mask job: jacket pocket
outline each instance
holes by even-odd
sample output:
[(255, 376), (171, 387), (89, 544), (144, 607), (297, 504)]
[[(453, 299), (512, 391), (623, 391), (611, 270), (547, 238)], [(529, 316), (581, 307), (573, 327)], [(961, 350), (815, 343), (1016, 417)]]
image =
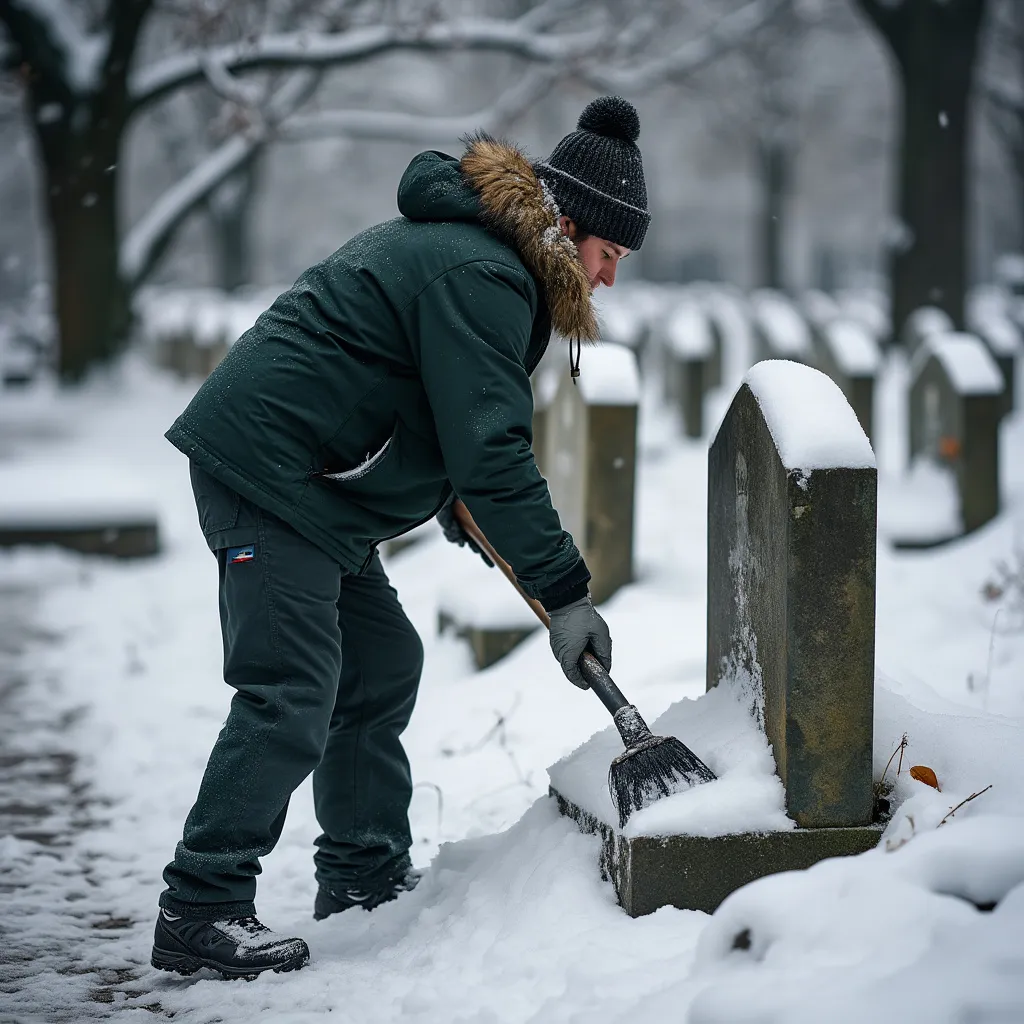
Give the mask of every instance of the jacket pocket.
[(365, 460), (352, 468), (348, 469), (322, 473), (322, 478), (341, 483), (351, 483), (362, 479), (371, 473), (385, 462), (393, 450), (395, 438), (395, 432), (387, 439), (384, 444), (376, 453), (368, 454)]
[(401, 457), (400, 421), (396, 419), (390, 435), (376, 450), (370, 449), (360, 461), (347, 465), (343, 462), (333, 461), (312, 476), (325, 481), (338, 490), (352, 494), (373, 492), (380, 481), (399, 476), (398, 470)]

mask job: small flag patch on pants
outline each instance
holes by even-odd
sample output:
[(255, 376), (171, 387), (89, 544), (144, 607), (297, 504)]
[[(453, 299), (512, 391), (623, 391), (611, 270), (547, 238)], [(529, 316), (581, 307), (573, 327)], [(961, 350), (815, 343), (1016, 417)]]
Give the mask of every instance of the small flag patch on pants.
[(255, 556), (255, 544), (251, 544), (238, 547), (228, 548), (227, 557), (228, 564), (232, 564), (248, 562), (253, 560)]

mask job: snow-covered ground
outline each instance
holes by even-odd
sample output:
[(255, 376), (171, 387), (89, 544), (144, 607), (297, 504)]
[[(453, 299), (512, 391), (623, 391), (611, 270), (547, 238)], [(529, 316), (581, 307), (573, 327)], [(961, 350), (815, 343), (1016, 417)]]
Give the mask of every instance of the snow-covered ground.
[[(161, 871), (170, 856), (230, 699), (221, 677), (215, 565), (197, 527), (185, 460), (161, 436), (191, 395), (189, 388), (131, 361), (74, 395), (0, 392), (0, 509), (27, 494), (108, 495), (158, 508), (165, 551), (156, 560), (118, 564), (47, 550), (0, 553), (0, 767), (10, 778), (0, 795), (36, 824), (0, 838), (0, 1021), (81, 1021), (113, 1016), (190, 1022), (421, 1021), (426, 1022), (695, 1021), (1024, 1021), (1024, 608), (980, 595), (998, 563), (1024, 548), (1024, 415), (1003, 429), (1004, 515), (968, 540), (929, 552), (893, 553), (883, 539), (917, 513), (935, 515), (942, 495), (922, 508), (899, 479), (905, 445), (900, 422), (907, 367), (890, 361), (880, 392), (876, 775), (906, 732), (909, 740), (895, 794), (900, 805), (881, 847), (869, 854), (759, 881), (736, 893), (712, 916), (666, 908), (642, 920), (627, 918), (598, 874), (598, 842), (559, 817), (547, 796), (547, 768), (608, 724), (600, 702), (565, 682), (539, 633), (487, 672), (474, 672), (464, 643), (435, 630), (441, 589), (493, 587), (497, 579), (475, 557), (436, 536), (391, 558), (386, 566), (427, 647), (419, 705), (406, 738), (417, 784), (411, 813), (417, 863), (431, 867), (417, 891), (379, 909), (313, 923), (312, 841), (317, 832), (308, 785), (294, 795), (283, 837), (259, 880), (258, 911), (272, 928), (308, 938), (314, 961), (302, 972), (231, 984), (201, 974), (187, 980), (153, 971), (147, 964)], [(603, 607), (615, 641), (614, 676), (649, 720), (704, 689), (706, 443), (681, 440), (674, 418), (650, 396), (642, 411), (637, 530), (638, 579)], [(922, 763), (936, 770), (941, 793), (911, 779), (907, 769)], [(715, 395), (707, 419), (714, 430), (730, 397)], [(952, 806), (991, 783), (991, 788), (937, 827)]]

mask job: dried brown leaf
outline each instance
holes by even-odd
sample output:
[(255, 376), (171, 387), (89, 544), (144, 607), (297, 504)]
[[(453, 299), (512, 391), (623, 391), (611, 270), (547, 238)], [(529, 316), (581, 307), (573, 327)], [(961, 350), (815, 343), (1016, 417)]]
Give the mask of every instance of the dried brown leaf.
[(934, 771), (929, 767), (921, 765), (917, 765), (910, 768), (910, 774), (912, 778), (925, 784), (941, 792), (941, 789), (937, 777)]

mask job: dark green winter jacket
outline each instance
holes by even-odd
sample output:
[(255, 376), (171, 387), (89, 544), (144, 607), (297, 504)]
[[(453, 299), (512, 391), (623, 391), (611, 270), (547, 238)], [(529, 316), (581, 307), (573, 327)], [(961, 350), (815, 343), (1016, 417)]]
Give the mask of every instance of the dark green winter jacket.
[[(526, 592), (552, 608), (585, 594), (589, 573), (570, 535), (563, 531), (531, 452), (532, 393), (529, 376), (546, 348), (552, 325), (564, 336), (596, 337), (588, 278), (572, 244), (557, 233), (553, 208), (525, 155), (507, 144), (479, 136), (459, 161), (435, 151), (417, 155), (402, 178), (398, 196), (401, 217), (363, 232), (301, 276), (233, 347), (165, 436), (191, 460), (250, 500), (284, 520), (352, 573), (364, 571), (377, 544), (432, 518), (455, 489), (494, 546), (513, 567)], [(240, 542), (227, 521), (208, 536), (214, 548)]]

